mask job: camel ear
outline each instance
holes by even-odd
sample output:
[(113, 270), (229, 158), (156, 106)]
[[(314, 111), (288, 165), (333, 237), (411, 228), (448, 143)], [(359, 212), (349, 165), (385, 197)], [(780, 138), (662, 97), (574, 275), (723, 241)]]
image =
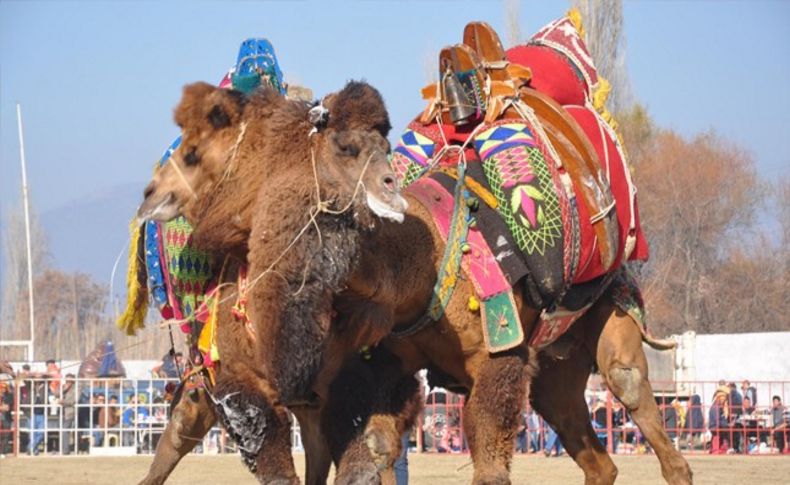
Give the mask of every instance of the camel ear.
[(385, 139), (391, 128), (387, 111), (383, 99), (377, 90), (365, 82), (350, 81), (341, 91), (325, 98), (324, 104), (330, 111), (328, 127), (333, 128), (339, 131), (353, 129), (378, 131)]
[(182, 129), (202, 123), (208, 122), (213, 129), (217, 130), (234, 125), (240, 121), (245, 99), (243, 93), (233, 90), (219, 88), (203, 82), (199, 82), (185, 86), (181, 101), (175, 111), (175, 121)]

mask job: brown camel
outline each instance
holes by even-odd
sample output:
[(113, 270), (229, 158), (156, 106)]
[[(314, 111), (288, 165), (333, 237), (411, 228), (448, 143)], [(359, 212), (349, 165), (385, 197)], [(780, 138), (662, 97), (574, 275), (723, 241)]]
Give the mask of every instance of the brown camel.
[[(234, 163), (260, 153), (262, 140), (291, 142), (285, 135), (297, 129), (299, 124), (318, 125), (326, 122), (325, 131), (315, 135), (317, 157), (340, 156), (350, 161), (359, 160), (357, 165), (310, 165), (316, 180), (326, 189), (320, 195), (329, 202), (315, 207), (331, 214), (332, 189), (353, 191), (360, 186), (360, 200), (350, 201), (347, 222), (368, 226), (375, 214), (398, 219), (406, 204), (397, 192), (396, 181), (386, 157), (389, 147), (383, 135), (390, 128), (385, 110), (369, 110), (368, 97), (383, 107), (378, 93), (362, 83), (350, 83), (343, 91), (326, 99), (326, 105), (335, 107), (335, 114), (327, 123), (318, 111), (313, 124), (307, 121), (307, 108), (303, 103), (287, 102), (271, 91), (262, 90), (250, 103), (234, 93), (222, 93), (203, 83), (188, 87), (175, 116), (185, 135), (181, 148), (174, 156), (184, 168), (172, 163), (173, 171), (161, 170), (146, 191), (146, 200), (139, 210), (142, 217), (167, 218), (182, 211), (198, 225), (210, 217), (210, 211), (198, 209), (191, 213), (197, 200), (215, 207), (216, 192), (206, 190), (201, 177), (250, 181), (264, 173), (272, 180), (291, 169), (291, 159), (267, 156), (265, 164)], [(237, 369), (233, 359), (224, 359), (221, 375), (234, 379), (218, 379), (216, 390), (221, 417), (240, 445), (247, 464), (256, 469), (259, 480), (294, 482), (296, 478), (290, 458), (290, 446), (281, 446), (283, 460), (272, 464), (273, 436), (279, 436), (289, 429), (283, 401), (296, 410), (321, 401), (302, 389), (275, 388), (275, 384), (295, 382), (274, 374), (254, 375), (247, 359)], [(419, 408), (415, 404), (417, 380), (398, 371), (391, 381), (377, 379), (368, 386), (382, 397), (396, 391), (406, 402), (395, 403), (391, 397), (382, 407), (411, 410), (411, 417), (393, 427), (402, 430), (410, 425)], [(304, 383), (310, 379), (311, 367), (320, 365), (320, 348), (310, 347), (311, 342), (303, 339), (292, 343), (292, 347), (280, 346), (264, 351), (265, 358), (296, 358), (293, 368), (302, 366)], [(342, 461), (355, 473), (378, 477), (378, 472), (363, 441), (358, 441), (356, 456), (367, 460), (366, 466), (353, 467), (354, 457)], [(332, 281), (318, 281), (302, 270), (304, 298), (331, 296), (333, 292), (319, 287)], [(228, 151), (219, 151), (192, 142), (204, 139), (208, 133), (220, 133), (236, 140)], [(226, 253), (244, 254), (244, 238), (234, 237), (233, 227), (222, 233), (220, 245)], [(312, 221), (328, 238), (334, 229), (335, 216), (325, 217), (317, 213)], [(344, 241), (339, 240), (329, 247), (338, 253), (321, 255), (339, 268), (343, 263)], [(333, 358), (338, 371), (348, 359), (352, 374), (357, 348), (352, 346), (345, 355)], [(285, 189), (283, 199), (313, 195), (308, 191)], [(265, 335), (268, 328), (257, 326), (255, 341), (265, 343), (273, 339)], [(312, 306), (298, 300), (290, 305), (290, 311), (310, 310)], [(219, 159), (226, 172), (219, 175), (206, 169)], [(183, 191), (156, 191), (171, 184), (174, 176)], [(261, 133), (267, 124), (280, 130), (279, 136)], [(251, 199), (236, 195), (229, 199), (246, 207)], [(255, 410), (251, 419), (240, 419), (240, 408)], [(226, 224), (244, 220), (235, 214), (232, 219), (220, 215), (218, 220)], [(276, 368), (260, 360), (255, 372)], [(362, 155), (356, 152), (359, 143), (366, 143), (370, 150)], [(289, 186), (286, 177), (275, 184), (273, 191)], [(311, 321), (310, 313), (296, 316), (297, 320)], [(242, 109), (253, 114), (239, 122)], [(361, 372), (369, 374), (372, 363), (366, 363)], [(217, 239), (203, 244), (217, 248)], [(283, 276), (283, 265), (277, 265), (277, 275)], [(342, 479), (344, 467), (339, 466), (338, 480)], [(355, 449), (350, 443), (343, 443), (349, 451)], [(344, 453), (334, 454), (338, 461)], [(186, 122), (199, 119), (202, 123)]]
[[(350, 348), (380, 341), (393, 326), (406, 326), (421, 316), (432, 292), (436, 273), (434, 268), (444, 248), (425, 208), (413, 201), (406, 220), (400, 225), (379, 221), (373, 231), (343, 219), (341, 214), (334, 227), (325, 220), (321, 236), (341, 237), (321, 240), (323, 246), (332, 246), (343, 240), (345, 252), (357, 251), (358, 260), (352, 273), (346, 266), (346, 288), (331, 300), (322, 300), (323, 310), (302, 317), (300, 324), (307, 322), (311, 343), (301, 349), (288, 348), (292, 321), (268, 322), (264, 328), (253, 317), (260, 342), (265, 331), (280, 345), (285, 337), (287, 349), (316, 354), (327, 349)], [(466, 300), (473, 291), (469, 283), (461, 282), (442, 320), (407, 339), (389, 339), (383, 343), (400, 357), (405, 374), (427, 365), (470, 392), (465, 426), (476, 467), (475, 483), (507, 483), (516, 418), (528, 382), (529, 349), (523, 347), (493, 357), (484, 349), (479, 317), (466, 309)], [(221, 192), (225, 173), (245, 170), (232, 165), (245, 157), (228, 160), (228, 153), (242, 153), (244, 144), (234, 148), (243, 114), (247, 121), (246, 107), (217, 100), (218, 92), (205, 93), (208, 101), (192, 124), (205, 124), (220, 103), (233, 111), (213, 131), (235, 129), (217, 136), (205, 132), (190, 136), (185, 126), (183, 161), (176, 158), (176, 169), (164, 169), (147, 191), (147, 205), (152, 210), (176, 205), (188, 215), (204, 193)], [(537, 409), (543, 410), (550, 422), (556, 424), (564, 441), (578, 437), (581, 445), (568, 448), (585, 471), (589, 483), (608, 483), (614, 479), (615, 468), (599, 445), (589, 442), (591, 431), (586, 408), (570, 413), (574, 420), (552, 415), (542, 400), (560, 402), (565, 390), (539, 387), (545, 396), (532, 392)], [(610, 386), (631, 410), (635, 405), (649, 413), (652, 410), (645, 400), (652, 398), (638, 354), (631, 348), (621, 348), (601, 333), (597, 348), (597, 361)], [(302, 212), (311, 205), (306, 204), (294, 213), (292, 207), (270, 197), (258, 202), (269, 209), (269, 214), (296, 218), (284, 224), (273, 217), (257, 218), (249, 240), (251, 266), (258, 260), (259, 272), (278, 255), (283, 240), (312, 220)], [(308, 366), (296, 366), (296, 373), (290, 365), (293, 362), (283, 358), (287, 368), (276, 369), (280, 362), (267, 362), (265, 352), (258, 352), (270, 374), (257, 376), (259, 382), (288, 383), (283, 387), (286, 398), (296, 398), (312, 388), (319, 396), (328, 396), (333, 370), (339, 368), (341, 359), (323, 362), (307, 359)], [(226, 245), (225, 250), (244, 248), (245, 217), (243, 207), (215, 209), (225, 220), (232, 220), (241, 236), (235, 239), (226, 236), (233, 231), (208, 227), (201, 222), (213, 215), (204, 206), (194, 221), (204, 240)], [(251, 312), (284, 314), (282, 306), (288, 305), (271, 297), (271, 294), (286, 296), (289, 290), (301, 290), (301, 286), (256, 287), (251, 294)], [(286, 267), (285, 277), (278, 281), (310, 281), (312, 268), (305, 269), (306, 254), (322, 246), (310, 246), (318, 242), (317, 230)], [(663, 464), (664, 476), (676, 483), (690, 481), (690, 472), (681, 457), (682, 466), (675, 463)], [(662, 430), (646, 429), (646, 436), (653, 435), (651, 442), (658, 451), (664, 441), (672, 449)], [(271, 177), (268, 190), (294, 186), (289, 176)], [(604, 308), (599, 325), (605, 328), (614, 307), (604, 299), (596, 305)], [(538, 312), (520, 305), (527, 334)], [(335, 151), (359, 159), (361, 150), (354, 142)], [(636, 346), (641, 354), (641, 334), (630, 319), (631, 329), (623, 328), (617, 331), (637, 335)], [(260, 144), (283, 137), (266, 137), (277, 133), (277, 128), (253, 138)], [(305, 184), (307, 153), (301, 153), (301, 184)], [(298, 198), (310, 202), (312, 192), (294, 187)], [(376, 453), (380, 441), (375, 432), (366, 440)], [(592, 359), (585, 365), (575, 364), (586, 379), (591, 369)], [(336, 331), (327, 332), (332, 311), (337, 312)], [(318, 144), (319, 161), (329, 160), (326, 147)], [(264, 386), (274, 403), (282, 402), (278, 393)], [(199, 163), (187, 163), (191, 157), (202, 161), (203, 175), (194, 169)], [(283, 162), (275, 156), (268, 160), (271, 149), (258, 159)], [(375, 225), (375, 219), (360, 214), (361, 220)], [(270, 358), (277, 355), (278, 348), (268, 348)], [(589, 459), (590, 453), (604, 455), (596, 460)], [(583, 387), (574, 395), (583, 400)], [(292, 126), (279, 133), (295, 133)], [(365, 327), (368, 333), (360, 335), (359, 327)], [(318, 372), (319, 378), (314, 381), (308, 378)], [(327, 410), (337, 409), (330, 400)], [(352, 176), (346, 185), (354, 187)], [(281, 230), (273, 235), (269, 231), (278, 228)], [(325, 355), (344, 355), (327, 351)]]

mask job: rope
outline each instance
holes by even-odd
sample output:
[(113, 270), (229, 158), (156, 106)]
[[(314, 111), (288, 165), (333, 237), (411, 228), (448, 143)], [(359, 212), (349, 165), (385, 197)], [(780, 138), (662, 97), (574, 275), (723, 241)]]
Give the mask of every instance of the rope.
[(189, 183), (175, 160), (175, 152), (169, 157), (168, 161), (173, 167), (176, 172), (181, 179), (181, 180), (188, 189), (195, 200), (199, 200), (197, 195), (190, 183)]
[[(320, 185), (317, 174), (314, 151), (311, 146), (311, 161), (313, 170), (317, 201), (315, 206), (309, 207), (308, 212), (309, 220), (297, 233), (291, 241), (270, 265), (249, 282), (247, 292), (251, 289), (265, 276), (272, 273), (280, 275), (284, 280), (288, 281), (282, 274), (274, 270), (275, 267), (295, 245), (307, 231), (311, 225), (315, 226), (319, 239), (319, 245), (323, 244), (321, 233), (315, 217), (320, 213), (326, 213), (332, 215), (342, 215), (350, 209), (359, 192), (360, 188), (364, 189), (363, 178), (375, 153), (371, 153), (364, 165), (357, 181), (354, 192), (348, 204), (340, 210), (329, 209), (329, 201), (322, 201), (320, 193)], [(194, 318), (194, 312), (190, 316), (179, 319), (168, 319), (159, 323), (160, 328), (184, 324)], [(304, 269), (302, 284), (291, 296), (297, 295), (304, 287), (308, 269)], [(238, 290), (219, 300), (219, 305), (238, 295)], [(212, 291), (217, 291), (223, 286), (231, 286), (233, 283), (222, 283)], [(306, 268), (310, 264), (306, 262)], [(312, 132), (307, 136), (312, 136)]]

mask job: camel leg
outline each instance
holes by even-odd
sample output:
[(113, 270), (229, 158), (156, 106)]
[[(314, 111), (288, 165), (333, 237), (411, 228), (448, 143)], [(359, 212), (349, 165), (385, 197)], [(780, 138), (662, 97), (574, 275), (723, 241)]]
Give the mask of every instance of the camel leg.
[(533, 378), (530, 388), (530, 399), (533, 407), (557, 432), (565, 449), (585, 474), (585, 485), (613, 484), (617, 475), (617, 468), (598, 439), (590, 421), (589, 411), (583, 395), (592, 366), (592, 359), (584, 349), (577, 349), (569, 359), (557, 360), (541, 354), (539, 373)]
[(299, 423), (301, 436), (305, 454), (306, 464), (305, 485), (321, 485), (326, 484), (328, 475), (332, 462), (330, 451), (326, 440), (321, 431), (320, 420), (320, 408), (308, 406), (300, 406), (290, 409)]
[(510, 484), (509, 472), (513, 451), (513, 444), (519, 416), (525, 397), (527, 381), (526, 358), (518, 352), (527, 353), (525, 348), (488, 358), (479, 366), (479, 372), (474, 377), (474, 382), (464, 412), (465, 419), (463, 425), (468, 441), (474, 466), (473, 484)]
[(644, 436), (654, 450), (661, 464), (662, 474), (666, 481), (671, 484), (684, 485), (692, 483), (692, 472), (687, 462), (675, 448), (664, 430), (659, 410), (654, 399), (652, 388), (648, 380), (648, 369), (646, 357), (643, 350), (641, 333), (635, 321), (619, 309), (614, 309), (606, 321), (598, 340), (596, 360), (601, 373), (613, 394), (621, 401)]
[(281, 405), (272, 405), (256, 385), (255, 374), (241, 366), (236, 367), (223, 369), (223, 377), (215, 387), (216, 410), (228, 433), (238, 445), (243, 462), (256, 477), (259, 483), (275, 485), (299, 484), (291, 451), (291, 430), (290, 413)]
[(401, 449), (401, 434), (415, 422), (422, 403), (417, 380), (411, 375), (404, 375), (399, 360), (383, 348), (377, 348), (366, 358), (356, 357), (346, 365), (330, 386), (329, 400), (324, 409), (322, 424), (337, 469), (336, 484), (365, 484), (394, 483), (394, 474), (392, 466)]
[(203, 389), (196, 390), (190, 395), (182, 395), (173, 408), (171, 416), (158, 444), (154, 458), (147, 475), (139, 484), (143, 485), (159, 485), (164, 483), (182, 458), (194, 448), (198, 442), (202, 440), (217, 420), (213, 405)]

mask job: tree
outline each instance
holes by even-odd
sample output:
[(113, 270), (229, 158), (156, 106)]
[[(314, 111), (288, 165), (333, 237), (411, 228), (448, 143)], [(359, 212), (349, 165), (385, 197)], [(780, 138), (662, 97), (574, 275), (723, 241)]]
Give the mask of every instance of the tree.
[(522, 36), (519, 22), (520, 0), (505, 0), (504, 7), (506, 30), (506, 48), (522, 43)]
[(586, 34), (585, 41), (599, 73), (608, 80), (612, 88), (607, 104), (610, 111), (617, 115), (629, 108), (632, 103), (632, 98), (626, 65), (626, 44), (622, 0), (573, 0), (572, 4), (581, 12)]
[(745, 150), (712, 132), (701, 134), (688, 141), (671, 130), (656, 130), (645, 116), (625, 117), (624, 130), (639, 156), (632, 158), (639, 190), (639, 202), (642, 225), (651, 247), (650, 261), (640, 270), (651, 322), (658, 333), (676, 333), (691, 329), (704, 333), (777, 330), (788, 327), (783, 318), (787, 311), (787, 276), (786, 252), (772, 246), (757, 218), (770, 191), (757, 177), (753, 160)]
[[(23, 340), (28, 338), (28, 329), (27, 320), (22, 321), (17, 313), (18, 303), (23, 294), (27, 293), (28, 283), (26, 241), (23, 210), (19, 207), (15, 207), (5, 213), (4, 218), (2, 244), (3, 249), (2, 298), (0, 305), (0, 339), (17, 340)], [(31, 248), (34, 273), (34, 278), (46, 271), (50, 263), (50, 257), (45, 233), (38, 221), (36, 214), (31, 210), (30, 220), (31, 230)]]

